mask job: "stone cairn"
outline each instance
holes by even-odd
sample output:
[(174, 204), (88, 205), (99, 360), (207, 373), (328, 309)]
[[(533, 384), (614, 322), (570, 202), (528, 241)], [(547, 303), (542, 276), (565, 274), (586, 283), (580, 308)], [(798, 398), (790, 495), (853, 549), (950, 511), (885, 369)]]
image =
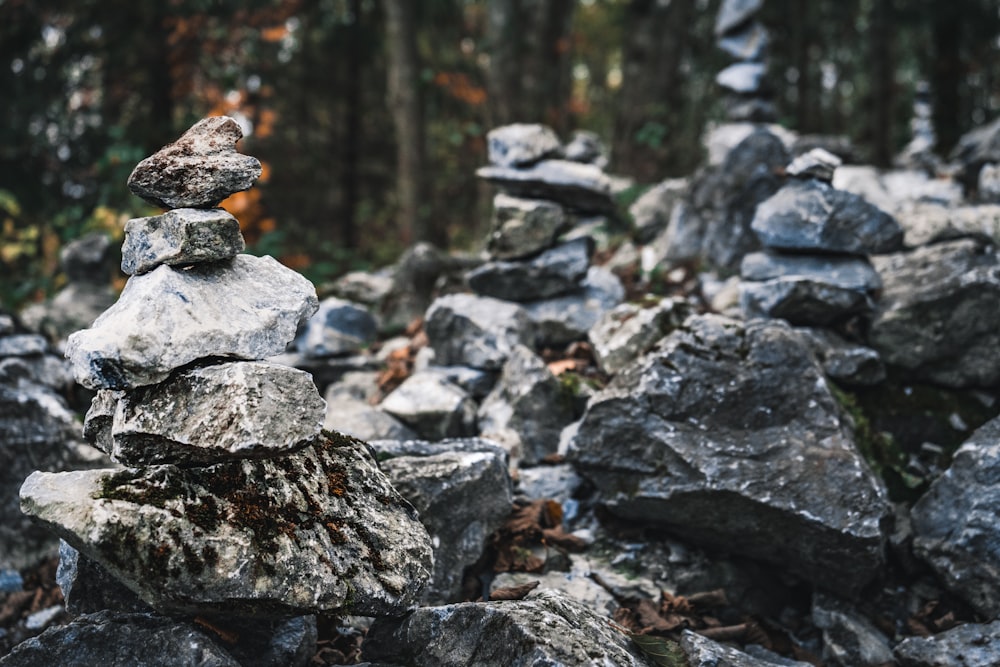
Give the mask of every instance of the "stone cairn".
[(66, 352), (78, 381), (97, 392), (85, 422), (84, 437), (125, 467), (60, 473), (33, 472), (21, 489), (22, 510), (51, 528), (84, 558), (97, 563), (156, 611), (172, 615), (269, 620), (313, 614), (396, 615), (414, 605), (433, 567), (430, 542), (412, 507), (393, 489), (363, 442), (322, 429), (325, 406), (308, 373), (264, 360), (285, 350), (300, 323), (317, 309), (315, 290), (307, 280), (268, 257), (247, 256), (237, 220), (216, 205), (233, 192), (249, 189), (261, 172), (260, 162), (234, 150), (242, 132), (232, 118), (210, 117), (197, 123), (177, 141), (138, 164), (128, 182), (131, 192), (168, 211), (162, 215), (131, 220), (126, 225), (122, 269), (131, 276), (118, 301), (87, 329), (71, 335)]
[(880, 277), (869, 261), (868, 255), (892, 252), (902, 248), (903, 231), (895, 219), (855, 194), (836, 189), (831, 184), (834, 172), (842, 160), (823, 149), (817, 148), (796, 158), (785, 168), (790, 182), (758, 206), (751, 227), (766, 250), (745, 255), (741, 267), (741, 305), (745, 316), (783, 318), (797, 325), (833, 326), (855, 316), (870, 317), (874, 310), (874, 296), (882, 288)]
[(714, 30), (718, 47), (737, 60), (717, 74), (716, 83), (728, 92), (725, 102), (727, 116), (730, 121), (773, 122), (778, 114), (769, 97), (765, 82), (766, 68), (765, 61), (769, 44), (769, 36), (767, 30), (757, 18), (765, 0), (724, 0), (719, 10)]

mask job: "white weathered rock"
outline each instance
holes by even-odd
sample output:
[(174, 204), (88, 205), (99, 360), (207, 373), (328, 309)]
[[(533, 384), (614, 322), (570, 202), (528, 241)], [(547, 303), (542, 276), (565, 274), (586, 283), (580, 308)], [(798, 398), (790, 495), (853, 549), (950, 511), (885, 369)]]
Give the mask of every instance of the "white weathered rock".
[(461, 437), (475, 435), (476, 423), (476, 404), (462, 389), (443, 378), (440, 374), (424, 371), (413, 374), (382, 401), (381, 408), (412, 428), (424, 438), (435, 440), (452, 437)]
[(593, 347), (595, 358), (602, 369), (609, 374), (616, 374), (640, 356), (652, 348), (654, 344), (670, 331), (680, 325), (689, 313), (690, 309), (684, 300), (667, 298), (647, 304), (623, 303), (607, 312), (589, 331), (588, 337)]
[(527, 166), (549, 156), (557, 154), (562, 147), (559, 138), (551, 128), (540, 124), (515, 123), (490, 130), (487, 134), (488, 152), (489, 163), (504, 167), (518, 167)]
[(216, 261), (233, 257), (244, 250), (245, 244), (237, 219), (223, 209), (195, 209), (186, 208), (173, 210), (159, 216), (130, 219), (125, 226), (125, 237), (122, 249), (122, 272), (131, 275), (147, 273), (162, 264), (179, 265)]
[(147, 274), (131, 277), (118, 302), (95, 321), (93, 327), (70, 335), (66, 350), (78, 382), (90, 388), (129, 389), (162, 381), (174, 370), (198, 359), (217, 356), (251, 359), (262, 359), (283, 352), (294, 336), (298, 323), (316, 310), (318, 304), (313, 285), (303, 277), (269, 257), (238, 255), (230, 261), (189, 267), (182, 270), (163, 265)]
[(841, 158), (822, 148), (814, 148), (806, 153), (799, 155), (786, 167), (786, 175), (802, 178), (814, 178), (827, 182), (832, 182), (835, 170), (842, 164)]
[(735, 93), (746, 95), (760, 92), (766, 72), (765, 64), (750, 62), (740, 62), (731, 65), (720, 72), (716, 77), (716, 83), (720, 86)]

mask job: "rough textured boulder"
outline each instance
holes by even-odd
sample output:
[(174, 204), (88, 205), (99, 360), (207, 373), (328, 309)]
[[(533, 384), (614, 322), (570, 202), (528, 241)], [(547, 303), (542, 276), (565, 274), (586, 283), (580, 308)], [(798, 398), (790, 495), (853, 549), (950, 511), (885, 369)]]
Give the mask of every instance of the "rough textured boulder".
[(834, 398), (804, 337), (781, 321), (754, 320), (746, 324), (718, 316), (693, 316), (642, 360), (614, 378), (609, 386), (592, 398), (567, 453), (580, 472), (597, 486), (602, 502), (618, 516), (668, 528), (683, 538), (778, 564), (820, 586), (834, 587), (842, 594), (855, 594), (878, 573), (883, 561), (882, 520), (889, 514), (884, 489), (859, 455)]
[(1000, 381), (1000, 287), (1000, 261), (995, 251), (972, 240), (966, 239), (917, 249), (912, 252), (875, 257), (872, 262), (882, 278), (884, 287), (869, 334), (869, 344), (879, 352), (886, 364), (899, 367), (917, 378), (954, 387), (991, 386)]
[(561, 244), (543, 252), (530, 260), (518, 261), (498, 261), (486, 263), (466, 274), (466, 279), (471, 289), (480, 295), (511, 301), (523, 302), (553, 297), (576, 289), (587, 273), (593, 248), (592, 240), (583, 238)]
[(327, 432), (312, 445), (289, 456), (258, 460), (244, 459), (196, 468), (157, 466), (144, 469), (108, 470), (32, 474), (21, 489), (22, 510), (44, 523), (82, 553), (101, 564), (158, 611), (175, 614), (223, 614), (264, 618), (317, 613), (374, 615), (399, 614), (415, 603), (432, 570), (431, 544), (412, 507), (395, 492), (363, 442)]
[(546, 590), (533, 593), (522, 601), (454, 604), (442, 607), (424, 607), (398, 619), (378, 619), (372, 627), (362, 647), (362, 656), (365, 660), (431, 667), (462, 667), (473, 664), (482, 667), (561, 665), (567, 667), (588, 667), (596, 664), (620, 667), (648, 667), (652, 665), (626, 635), (612, 628), (607, 619), (560, 593)]
[(525, 168), (514, 168), (495, 166), (482, 167), (476, 171), (477, 176), (497, 185), (510, 194), (518, 197), (537, 198), (554, 201), (570, 209), (584, 213), (608, 213), (614, 210), (610, 179), (598, 166), (573, 161), (547, 159)]
[(383, 469), (397, 491), (416, 508), (434, 546), (434, 574), (421, 599), (424, 604), (444, 604), (460, 599), (464, 571), (481, 557), (488, 538), (507, 518), (512, 508), (511, 480), (508, 471), (508, 459), (503, 449), (488, 440), (474, 438), (430, 443), (419, 441), (375, 441), (371, 443)]
[(309, 320), (295, 342), (297, 349), (307, 357), (318, 358), (355, 353), (374, 342), (377, 330), (377, 322), (368, 309), (358, 304), (334, 297), (329, 297), (320, 302), (318, 310)]
[(245, 245), (237, 219), (223, 209), (176, 209), (159, 216), (140, 218), (129, 220), (125, 227), (125, 238), (122, 249), (122, 272), (131, 275), (146, 273), (163, 264), (180, 265), (216, 261), (233, 257), (244, 250)]
[(475, 435), (476, 429), (476, 404), (466, 392), (437, 373), (427, 372), (417, 372), (409, 377), (383, 400), (380, 407), (410, 427), (422, 437), (433, 440)]
[(904, 240), (906, 245), (911, 248), (964, 238), (972, 238), (984, 243), (1000, 243), (1000, 205), (992, 204), (967, 205), (963, 206), (950, 204), (946, 205), (935, 201), (918, 201), (902, 205), (895, 210), (896, 217), (905, 230)]
[(235, 143), (243, 137), (239, 125), (231, 118), (221, 116), (207, 118), (195, 124), (177, 140), (139, 163), (128, 178), (128, 187), (135, 194), (153, 205), (165, 208), (212, 208), (233, 193), (249, 189), (261, 174), (261, 166), (258, 159), (235, 152)]
[(914, 552), (930, 564), (951, 590), (966, 600), (984, 616), (995, 617), (1000, 613), (1000, 526), (995, 518), (1000, 514), (1000, 419), (994, 419), (977, 430), (955, 455), (951, 467), (933, 483), (928, 491), (914, 506), (911, 514), (914, 533)]
[(995, 667), (1000, 643), (1000, 619), (987, 624), (964, 624), (937, 635), (929, 637), (908, 637), (895, 647), (894, 654), (900, 667)]
[(435, 353), (435, 363), (443, 366), (462, 365), (485, 370), (499, 370), (517, 344), (525, 344), (530, 346), (534, 344), (534, 331), (526, 311), (518, 305), (489, 297), (479, 297), (468, 294), (455, 294), (438, 298), (426, 312), (425, 329), (431, 347)]
[(598, 322), (603, 315), (621, 302), (624, 297), (624, 289), (619, 279), (609, 271), (602, 267), (591, 266), (585, 279), (577, 291), (562, 296), (532, 302), (525, 304), (528, 317), (535, 325), (535, 338), (537, 342), (552, 345), (559, 345), (585, 339), (589, 330)]
[(505, 260), (515, 259), (532, 255), (553, 245), (559, 233), (570, 224), (562, 206), (556, 203), (543, 200), (518, 198), (499, 192), (494, 198), (491, 230), (487, 239), (487, 247), (492, 257)]
[(130, 466), (170, 463), (184, 465), (212, 463), (230, 458), (266, 457), (303, 447), (318, 435), (322, 427), (326, 407), (308, 373), (284, 366), (263, 362), (229, 362), (190, 369), (176, 374), (165, 382), (126, 392), (117, 402), (111, 426), (111, 449), (107, 451), (115, 460)]
[(492, 129), (487, 133), (488, 159), (491, 164), (503, 167), (521, 167), (533, 164), (544, 158), (555, 155), (561, 150), (561, 141), (552, 129), (544, 125), (517, 123)]
[(609, 311), (590, 329), (588, 336), (593, 348), (595, 358), (600, 367), (609, 374), (619, 373), (637, 358), (651, 349), (662, 337), (681, 324), (691, 310), (683, 299), (666, 298), (648, 303), (623, 303)]
[(316, 310), (318, 304), (313, 285), (302, 276), (284, 267), (272, 258), (239, 255), (229, 261), (197, 265), (183, 271), (163, 265), (149, 273), (129, 279), (118, 302), (95, 321), (92, 327), (69, 336), (66, 352), (78, 381), (89, 388), (127, 389), (162, 381), (174, 370), (207, 355), (252, 359), (262, 359), (282, 352), (294, 337), (297, 324)]
[(522, 464), (535, 465), (546, 456), (557, 453), (561, 430), (574, 419), (573, 396), (562, 388), (559, 381), (550, 371), (542, 359), (527, 347), (518, 346), (510, 356), (493, 391), (485, 398), (479, 410), (479, 429), (483, 436), (501, 442)]

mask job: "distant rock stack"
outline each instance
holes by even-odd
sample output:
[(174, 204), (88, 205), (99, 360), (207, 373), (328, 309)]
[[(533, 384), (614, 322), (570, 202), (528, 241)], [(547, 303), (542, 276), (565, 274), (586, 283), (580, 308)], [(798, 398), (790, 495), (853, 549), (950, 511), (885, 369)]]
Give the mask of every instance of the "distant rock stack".
[(881, 288), (881, 279), (867, 258), (869, 254), (893, 252), (902, 248), (903, 231), (894, 218), (854, 194), (833, 188), (831, 183), (839, 158), (822, 149), (814, 149), (795, 159), (785, 170), (791, 178), (785, 186), (758, 206), (751, 227), (766, 250), (745, 255), (741, 267), (741, 303), (745, 316), (781, 318), (798, 325), (832, 326), (856, 315), (870, 316), (874, 309), (874, 297)]
[(777, 115), (766, 85), (766, 59), (769, 43), (769, 34), (757, 17), (764, 4), (764, 0), (723, 0), (718, 13), (714, 30), (718, 47), (737, 60), (717, 75), (716, 81), (727, 93), (725, 102), (727, 116), (730, 121), (773, 122)]
[(243, 133), (231, 118), (215, 117), (202, 120), (175, 142), (139, 164), (129, 179), (129, 189), (149, 202), (171, 209), (162, 215), (131, 220), (126, 225), (122, 269), (131, 276), (118, 301), (87, 329), (71, 335), (66, 349), (78, 382), (98, 391), (84, 425), (84, 436), (125, 468), (61, 473), (34, 472), (21, 487), (21, 509), (49, 526), (86, 558), (99, 564), (156, 611), (173, 615), (275, 619), (312, 614), (399, 614), (414, 604), (431, 571), (431, 545), (411, 506), (397, 494), (363, 442), (321, 429), (326, 408), (308, 373), (262, 360), (284, 351), (300, 323), (318, 309), (315, 290), (307, 280), (268, 257), (247, 256), (237, 220), (217, 205), (233, 192), (248, 189), (262, 172), (259, 161), (234, 150)]

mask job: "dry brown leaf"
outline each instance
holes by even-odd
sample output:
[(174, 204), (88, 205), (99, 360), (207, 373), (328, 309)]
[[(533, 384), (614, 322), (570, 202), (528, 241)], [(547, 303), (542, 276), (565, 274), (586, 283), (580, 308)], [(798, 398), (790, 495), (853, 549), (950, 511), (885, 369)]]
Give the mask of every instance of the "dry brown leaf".
[(540, 585), (540, 581), (537, 580), (520, 585), (499, 588), (491, 592), (490, 596), (490, 600), (495, 601), (511, 601), (524, 599), (529, 593)]

